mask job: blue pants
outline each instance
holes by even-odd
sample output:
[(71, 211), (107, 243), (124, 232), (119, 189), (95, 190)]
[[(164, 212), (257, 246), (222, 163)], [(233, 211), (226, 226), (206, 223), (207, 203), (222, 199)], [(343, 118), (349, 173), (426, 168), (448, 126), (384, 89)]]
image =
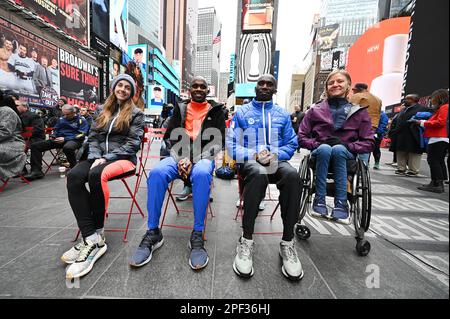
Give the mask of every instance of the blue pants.
[(327, 192), (326, 187), (327, 176), (329, 171), (329, 166), (331, 162), (333, 164), (334, 172), (333, 170), (336, 192), (336, 200), (347, 201), (347, 161), (356, 159), (355, 155), (350, 152), (345, 146), (339, 145), (332, 147), (328, 145), (322, 145), (312, 153), (313, 157), (317, 158), (316, 169), (316, 195), (320, 197), (326, 197)]
[[(160, 162), (151, 172), (148, 179), (148, 201), (147, 205), (148, 211), (148, 229), (151, 230), (159, 228), (162, 206), (164, 202), (166, 192), (170, 183), (177, 179), (182, 179), (179, 175), (176, 161), (171, 156)], [(209, 160), (201, 160), (193, 167), (190, 178), (192, 185), (193, 196), (194, 218), (195, 222), (194, 227), (194, 231), (203, 232), (205, 228), (205, 222), (210, 196), (210, 187), (213, 179), (212, 175), (215, 163)]]

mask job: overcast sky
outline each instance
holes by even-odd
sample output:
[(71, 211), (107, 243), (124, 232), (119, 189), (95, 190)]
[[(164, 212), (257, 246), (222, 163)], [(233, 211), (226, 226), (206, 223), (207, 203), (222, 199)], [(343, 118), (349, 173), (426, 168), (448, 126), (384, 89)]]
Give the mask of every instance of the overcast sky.
[[(320, 0), (279, 0), (278, 26), (277, 37), (277, 50), (281, 50), (278, 103), (284, 107), (286, 95), (290, 89), (291, 77), (293, 73), (302, 72), (307, 65), (303, 60), (310, 48), (311, 40), (310, 33), (314, 15), (320, 11)], [(199, 0), (199, 7), (215, 7), (219, 18), (222, 24), (221, 72), (229, 72), (230, 56), (236, 49), (237, 9), (237, 0)]]

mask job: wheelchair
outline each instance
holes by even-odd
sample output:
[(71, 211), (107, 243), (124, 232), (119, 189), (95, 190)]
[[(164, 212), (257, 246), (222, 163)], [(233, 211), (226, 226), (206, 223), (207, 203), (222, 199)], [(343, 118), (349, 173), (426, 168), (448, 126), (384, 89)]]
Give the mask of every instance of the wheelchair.
[[(357, 244), (356, 249), (357, 253), (362, 257), (366, 256), (370, 253), (371, 247), (370, 243), (364, 238), (365, 233), (369, 230), (371, 218), (372, 204), (372, 195), (370, 173), (368, 167), (360, 158), (355, 159), (347, 162), (348, 180), (351, 185), (348, 189), (348, 195), (350, 219), (354, 223)], [(311, 231), (306, 225), (302, 224), (303, 220), (307, 213), (311, 217), (315, 218), (312, 214), (313, 196), (316, 190), (315, 179), (316, 160), (310, 154), (303, 159), (299, 169), (299, 174), (302, 182), (301, 203), (298, 222), (295, 229), (296, 234), (300, 240), (308, 240), (311, 236)], [(329, 173), (327, 179), (327, 196), (335, 198), (335, 187), (333, 179), (333, 174)]]

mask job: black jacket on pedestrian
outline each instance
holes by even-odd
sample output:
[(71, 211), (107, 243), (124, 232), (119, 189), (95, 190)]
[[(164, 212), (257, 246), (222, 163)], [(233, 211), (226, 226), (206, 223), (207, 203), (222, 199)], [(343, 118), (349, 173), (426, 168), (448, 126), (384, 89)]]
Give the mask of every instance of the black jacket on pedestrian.
[[(295, 112), (291, 115), (292, 125), (297, 135), (298, 135), (300, 126), (305, 116), (305, 115), (303, 112), (299, 111), (300, 112)], [(294, 122), (295, 118), (297, 120)]]
[(33, 112), (29, 111), (27, 111), (23, 113), (22, 112), (21, 117), (23, 125), (24, 128), (29, 127), (33, 127), (32, 136), (30, 139), (30, 142), (33, 143), (38, 141), (45, 140), (44, 123), (43, 119), (37, 114)]
[[(214, 160), (217, 154), (223, 150), (225, 143), (226, 130), (225, 117), (222, 104), (218, 104), (214, 101), (208, 101), (210, 108), (202, 125), (201, 132), (196, 141), (192, 141), (184, 129), (186, 126), (187, 111), (190, 101), (186, 101), (175, 106), (173, 115), (170, 119), (167, 126), (167, 130), (164, 137), (164, 141), (166, 145), (166, 149), (177, 163), (183, 159), (183, 148), (189, 147), (190, 159), (192, 163), (196, 163), (203, 159)], [(219, 129), (221, 136), (220, 141), (215, 140), (213, 136), (209, 136), (207, 129)], [(191, 145), (185, 145), (177, 144), (184, 140), (189, 140)], [(179, 128), (184, 128), (176, 132), (173, 131)], [(198, 139), (201, 139), (201, 143), (198, 143)]]
[(419, 104), (417, 104), (404, 110), (399, 114), (396, 127), (392, 134), (395, 134), (396, 140), (396, 152), (405, 152), (409, 153), (422, 154), (427, 151), (421, 147), (421, 143), (420, 132), (417, 125), (407, 122), (419, 112), (426, 112), (431, 110)]
[(89, 151), (88, 160), (95, 160), (103, 158), (110, 162), (121, 160), (128, 160), (137, 165), (137, 154), (141, 147), (141, 143), (144, 136), (145, 116), (143, 112), (137, 108), (134, 108), (129, 129), (123, 132), (119, 131), (114, 127), (111, 128), (113, 120), (116, 116), (113, 116), (107, 126), (101, 129), (96, 129), (96, 123), (94, 123), (88, 138)]

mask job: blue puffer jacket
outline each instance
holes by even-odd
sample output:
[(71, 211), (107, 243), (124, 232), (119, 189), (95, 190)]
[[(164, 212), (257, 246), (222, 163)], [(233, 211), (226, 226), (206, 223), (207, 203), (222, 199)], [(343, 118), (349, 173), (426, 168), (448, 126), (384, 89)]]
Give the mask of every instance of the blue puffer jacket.
[(378, 127), (376, 131), (376, 135), (377, 134), (379, 138), (382, 138), (387, 134), (389, 122), (389, 118), (385, 112), (382, 112), (381, 115)]
[(64, 137), (65, 141), (69, 141), (76, 140), (83, 142), (89, 131), (89, 126), (85, 118), (77, 115), (71, 120), (67, 120), (66, 118), (62, 117), (59, 119), (54, 129), (53, 137)]
[(235, 115), (231, 123), (231, 127), (228, 131), (226, 145), (229, 153), (238, 163), (242, 163), (252, 159), (261, 151), (265, 149), (278, 156), (279, 161), (289, 161), (293, 156), (298, 147), (298, 139), (293, 129), (290, 116), (285, 110), (271, 102), (258, 102), (254, 99), (252, 102), (241, 107)]

